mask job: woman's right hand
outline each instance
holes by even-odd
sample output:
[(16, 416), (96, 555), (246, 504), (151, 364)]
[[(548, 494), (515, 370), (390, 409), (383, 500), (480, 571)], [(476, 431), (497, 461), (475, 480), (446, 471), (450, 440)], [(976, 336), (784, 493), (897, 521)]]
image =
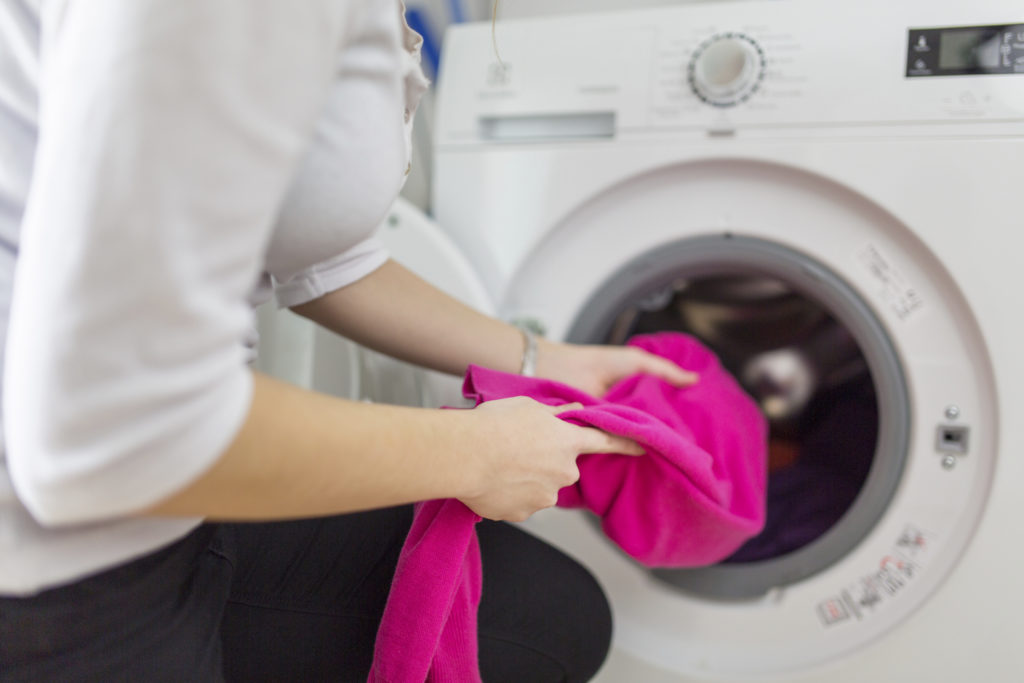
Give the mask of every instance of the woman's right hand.
[(628, 455), (643, 455), (643, 449), (633, 441), (592, 428), (576, 426), (558, 418), (557, 414), (582, 407), (578, 403), (549, 406), (526, 397), (515, 397), (487, 402), (463, 414), (474, 423), (471, 434), (475, 435), (473, 466), (478, 470), (472, 494), (459, 499), (483, 518), (521, 522), (538, 510), (556, 505), (558, 490), (574, 483), (580, 478), (575, 458), (582, 453), (618, 453)]

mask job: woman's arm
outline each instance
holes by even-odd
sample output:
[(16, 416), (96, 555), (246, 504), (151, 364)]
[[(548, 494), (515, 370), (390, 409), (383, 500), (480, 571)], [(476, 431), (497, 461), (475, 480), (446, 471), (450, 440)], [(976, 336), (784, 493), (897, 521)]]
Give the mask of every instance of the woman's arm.
[(366, 277), (293, 309), (297, 313), (364, 346), (412, 363), (451, 374), (462, 374), (470, 363), (509, 372), (518, 372), (523, 349), (523, 335), (514, 327), (480, 313), (432, 286), (395, 261), (389, 261)]
[(602, 452), (641, 453), (633, 442), (592, 429), (573, 426), (554, 416), (577, 405), (549, 407), (524, 397), (495, 401), (471, 410), (430, 410), (360, 403), (308, 392), (257, 373), (249, 415), (231, 445), (206, 473), (182, 490), (146, 511), (147, 515), (202, 516), (218, 519), (278, 519), (336, 514), (436, 498), (458, 498), (483, 517), (518, 521), (556, 502), (558, 489), (577, 481), (579, 474), (574, 461), (579, 453)]
[[(509, 372), (519, 372), (524, 342), (521, 332), (513, 326), (480, 313), (437, 289), (394, 261), (390, 261), (361, 280), (292, 309), (297, 313), (363, 345), (406, 361), (452, 374), (462, 374), (469, 363)], [(661, 358), (635, 348), (570, 345), (539, 339), (536, 375), (570, 384), (599, 396), (618, 379), (639, 372), (654, 374), (674, 384), (684, 385), (696, 381), (694, 375)]]

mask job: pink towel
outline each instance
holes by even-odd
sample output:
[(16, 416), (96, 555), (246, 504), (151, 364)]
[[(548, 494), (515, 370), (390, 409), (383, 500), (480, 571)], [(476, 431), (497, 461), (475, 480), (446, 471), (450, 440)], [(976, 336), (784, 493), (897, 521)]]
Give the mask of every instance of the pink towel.
[[(600, 516), (605, 533), (635, 559), (649, 566), (699, 566), (721, 561), (761, 529), (764, 523), (767, 451), (767, 427), (755, 404), (723, 368), (712, 353), (691, 337), (674, 332), (632, 338), (629, 343), (674, 361), (682, 367), (701, 374), (698, 384), (679, 389), (651, 376), (637, 375), (619, 382), (600, 400), (561, 383), (518, 376), (471, 366), (466, 374), (464, 394), (478, 403), (522, 394), (551, 405), (578, 401), (584, 408), (560, 414), (561, 419), (633, 438), (648, 451), (641, 457), (606, 454), (583, 455), (579, 458), (580, 482), (559, 492), (560, 507), (586, 507)], [(476, 615), (482, 580), (474, 525), (480, 518), (458, 501), (431, 501), (420, 505), (400, 558), (376, 644), (371, 683), (400, 683), (480, 681), (476, 655)]]
[(420, 683), (427, 680), (438, 683), (478, 683), (480, 679), (477, 657), (476, 615), (481, 596), (482, 578), (479, 544), (475, 532), (475, 523), (482, 519), (457, 499), (427, 501), (416, 505), (413, 522), (401, 552), (376, 640), (373, 666), (369, 679), (371, 683)]

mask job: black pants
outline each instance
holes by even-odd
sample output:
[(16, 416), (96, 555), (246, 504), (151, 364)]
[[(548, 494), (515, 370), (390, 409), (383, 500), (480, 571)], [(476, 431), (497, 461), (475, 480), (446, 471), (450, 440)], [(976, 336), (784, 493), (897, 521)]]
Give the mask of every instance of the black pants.
[[(105, 681), (366, 681), (371, 661), (374, 639), (400, 549), (411, 520), (411, 508), (403, 507), (322, 519), (280, 523), (204, 525), (174, 545), (120, 567), (29, 598), (0, 598), (0, 681)], [(481, 670), (485, 682), (575, 682), (589, 679), (602, 664), (610, 641), (611, 617), (605, 596), (589, 572), (555, 549), (509, 525), (484, 521), (478, 526), (483, 562), (484, 589), (478, 617)]]

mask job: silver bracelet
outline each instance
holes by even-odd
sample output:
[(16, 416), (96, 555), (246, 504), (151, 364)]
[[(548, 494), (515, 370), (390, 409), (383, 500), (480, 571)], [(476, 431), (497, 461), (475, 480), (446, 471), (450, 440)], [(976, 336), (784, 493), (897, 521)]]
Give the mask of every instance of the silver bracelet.
[(532, 377), (535, 375), (537, 355), (537, 337), (532, 331), (523, 326), (517, 326), (523, 337), (524, 346), (519, 374), (528, 377)]

